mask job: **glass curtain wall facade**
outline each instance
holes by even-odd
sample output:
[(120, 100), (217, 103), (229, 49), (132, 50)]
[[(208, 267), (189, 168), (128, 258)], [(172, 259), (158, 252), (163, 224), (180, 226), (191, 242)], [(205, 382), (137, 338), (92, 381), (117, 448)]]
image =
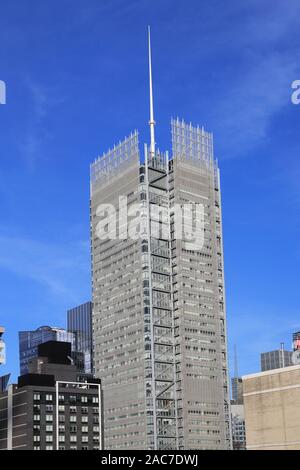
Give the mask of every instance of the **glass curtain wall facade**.
[(50, 341), (58, 341), (71, 343), (72, 347), (72, 351), (74, 351), (75, 343), (75, 339), (74, 334), (63, 329), (57, 328), (53, 328), (49, 326), (43, 326), (33, 331), (23, 331), (19, 332), (19, 349), (20, 371), (20, 375), (28, 374), (29, 370), (29, 362), (33, 359), (37, 357), (38, 351), (38, 346), (43, 343)]
[(93, 367), (92, 358), (93, 354), (92, 331), (92, 302), (87, 302), (67, 311), (67, 330), (75, 335), (75, 349), (77, 356), (77, 362), (81, 361), (82, 363), (80, 369), (84, 370), (85, 373), (90, 374), (93, 372)]

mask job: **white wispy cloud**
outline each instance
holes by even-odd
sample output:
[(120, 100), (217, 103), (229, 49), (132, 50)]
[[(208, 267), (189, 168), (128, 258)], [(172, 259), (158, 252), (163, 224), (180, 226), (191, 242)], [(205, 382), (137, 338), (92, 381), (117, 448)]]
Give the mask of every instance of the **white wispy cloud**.
[(30, 170), (33, 171), (37, 162), (45, 152), (47, 142), (52, 138), (52, 133), (47, 124), (47, 119), (51, 111), (63, 102), (63, 98), (58, 93), (56, 88), (51, 89), (35, 81), (28, 77), (25, 78), (24, 83), (25, 96), (28, 96), (29, 117), (27, 122), (25, 134), (19, 146), (21, 154)]
[[(278, 309), (271, 304), (267, 305), (255, 304), (252, 302), (251, 308), (240, 308), (231, 313), (228, 320), (230, 343), (228, 354), (230, 367), (233, 373), (234, 365), (234, 344), (237, 344), (237, 351), (240, 368), (239, 373), (243, 375), (251, 372), (260, 370), (260, 353), (278, 349), (281, 342), (285, 342), (286, 349), (290, 350), (292, 341), (292, 332), (297, 331), (300, 327), (300, 323), (295, 322), (288, 319), (282, 323), (282, 311), (278, 311)], [(289, 318), (297, 318), (297, 312), (289, 312)], [(243, 364), (247, 364), (247, 368), (243, 368)]]
[(291, 83), (300, 73), (300, 50), (294, 47), (289, 39), (298, 31), (298, 18), (300, 14), (300, 3), (292, 0), (284, 4), (277, 2), (263, 4), (255, 2), (257, 8), (256, 15), (249, 15), (246, 20), (234, 25), (231, 37), (235, 42), (232, 51), (238, 49), (241, 55), (236, 72), (235, 79), (225, 85), (224, 95), (216, 102), (214, 117), (216, 123), (215, 132), (222, 136), (222, 147), (225, 156), (238, 156), (243, 154), (267, 137), (270, 126), (274, 117), (278, 116), (283, 109), (291, 106)]
[(297, 65), (294, 58), (282, 56), (275, 53), (265, 57), (256, 56), (254, 65), (238, 79), (230, 88), (223, 99), (217, 104), (215, 119), (216, 123), (215, 132), (223, 137), (222, 146), (225, 156), (239, 156), (250, 149), (267, 136), (268, 130), (273, 117), (285, 107), (290, 106), (290, 80), (297, 74)]
[(21, 279), (33, 281), (37, 287), (44, 289), (48, 296), (62, 298), (71, 303), (76, 303), (80, 297), (82, 293), (86, 292), (90, 280), (89, 251), (89, 247), (87, 243), (82, 241), (58, 244), (42, 242), (25, 238), (9, 237), (0, 236), (0, 270), (4, 271), (6, 270), (16, 275)]
[[(203, 9), (196, 9), (194, 15), (184, 15), (181, 22), (178, 13), (172, 16), (166, 27), (169, 34), (173, 36), (176, 29), (178, 37), (189, 37), (191, 46), (187, 48), (186, 41), (177, 43), (179, 58), (176, 71), (167, 69), (166, 73), (172, 86), (174, 73), (182, 77), (188, 90), (186, 108), (199, 118), (205, 126), (208, 120), (216, 136), (217, 149), (221, 158), (243, 156), (268, 137), (268, 132), (274, 118), (279, 116), (282, 111), (291, 106), (291, 82), (300, 77), (300, 60), (299, 27), (300, 5), (299, 0), (290, 0), (284, 3), (277, 0), (242, 2), (230, 1), (226, 2), (226, 9), (219, 9), (220, 0), (213, 0), (209, 2), (204, 2)], [(199, 100), (190, 101), (189, 96), (199, 96)], [(182, 94), (182, 83), (177, 91)], [(203, 78), (197, 82), (196, 74)]]

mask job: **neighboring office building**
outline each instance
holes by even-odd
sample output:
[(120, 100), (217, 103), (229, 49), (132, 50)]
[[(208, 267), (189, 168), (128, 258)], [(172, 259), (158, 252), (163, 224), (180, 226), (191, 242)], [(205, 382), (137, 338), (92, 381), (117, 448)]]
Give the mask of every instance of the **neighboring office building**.
[(246, 434), (245, 425), (244, 408), (244, 404), (231, 404), (231, 416), (232, 434), (233, 450), (246, 450)]
[(8, 382), (9, 384), (10, 374), (7, 374), (3, 376), (0, 376), (0, 393), (5, 392), (7, 390)]
[(272, 351), (263, 353), (261, 353), (261, 370), (262, 372), (275, 369), (291, 366), (292, 364), (292, 352), (290, 351), (284, 350), (283, 343), (281, 348), (277, 350)]
[(243, 378), (245, 417), (247, 449), (252, 450), (300, 450), (300, 365), (292, 366), (245, 376)]
[(43, 326), (33, 331), (23, 331), (19, 332), (19, 346), (20, 368), (20, 375), (26, 374), (29, 370), (28, 366), (30, 361), (36, 357), (38, 352), (38, 346), (43, 343), (50, 341), (58, 341), (71, 343), (73, 352), (75, 349), (75, 337), (73, 333), (69, 332), (64, 329), (60, 328), (55, 328), (48, 326)]
[(93, 357), (92, 328), (92, 302), (87, 302), (67, 311), (67, 330), (75, 335), (75, 340), (76, 362), (78, 366), (80, 363), (80, 369), (85, 371), (85, 373), (92, 373), (93, 369), (92, 357)]
[(70, 358), (71, 348), (69, 343), (49, 341), (38, 346), (38, 356), (31, 361), (30, 365), (31, 373), (19, 377), (18, 385), (9, 385), (8, 391), (0, 395), (0, 450), (97, 450), (102, 448), (102, 421), (101, 382), (97, 380), (81, 381), (75, 366), (70, 364)]
[(2, 327), (0, 327), (0, 365), (5, 364), (5, 344), (2, 337), (5, 331), (6, 330)]
[(243, 393), (243, 383), (241, 377), (233, 377), (231, 380), (232, 393), (231, 408), (231, 420), (232, 438), (233, 450), (245, 450), (246, 448), (245, 422), (244, 416)]
[(232, 378), (231, 379), (232, 398), (232, 402), (235, 404), (243, 404), (243, 389), (242, 378), (240, 377), (234, 377)]
[[(231, 443), (227, 358), (225, 296), (220, 185), (219, 170), (213, 154), (213, 136), (203, 129), (172, 120), (172, 134), (173, 154), (170, 160), (167, 154), (155, 150), (153, 114), (150, 118), (151, 140), (150, 147), (145, 146), (145, 164), (141, 159), (137, 132), (132, 135), (91, 165), (91, 217), (93, 296), (94, 368), (96, 377), (101, 377), (104, 395), (105, 421), (105, 449), (230, 449)], [(118, 210), (120, 198), (126, 196), (125, 207), (119, 209), (119, 215), (138, 204), (146, 223), (142, 237), (127, 236), (123, 231), (122, 220), (118, 225), (120, 238), (100, 237), (98, 231), (101, 224), (101, 204), (108, 204), (107, 211), (112, 207)], [(197, 204), (203, 207), (205, 231), (203, 247), (191, 246), (187, 238), (181, 240), (174, 236), (174, 207)], [(159, 234), (154, 234), (151, 227), (158, 221), (154, 207), (168, 212), (170, 219), (161, 221)]]

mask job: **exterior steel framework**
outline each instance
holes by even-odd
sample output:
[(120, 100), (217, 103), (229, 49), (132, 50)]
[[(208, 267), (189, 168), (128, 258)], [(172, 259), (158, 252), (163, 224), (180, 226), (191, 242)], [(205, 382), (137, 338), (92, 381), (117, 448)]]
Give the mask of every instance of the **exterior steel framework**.
[(92, 374), (93, 370), (92, 357), (93, 353), (92, 346), (92, 302), (87, 302), (77, 306), (67, 311), (67, 330), (75, 335), (75, 362), (80, 364), (80, 369), (84, 370), (85, 373)]
[[(146, 201), (148, 226), (147, 235), (148, 265), (144, 266), (148, 270), (149, 288), (149, 321), (145, 316), (145, 322), (150, 323), (150, 332), (149, 341), (151, 361), (149, 375), (153, 380), (146, 383), (147, 388), (146, 393), (152, 396), (153, 406), (150, 411), (154, 418), (153, 423), (154, 448), (167, 450), (178, 448), (177, 418), (175, 353), (173, 304), (171, 270), (170, 231), (169, 216), (170, 218), (169, 189), (168, 154), (163, 154), (158, 151), (153, 155), (145, 145), (146, 198), (140, 198)], [(159, 213), (157, 209), (162, 209), (164, 216), (162, 220), (158, 218)], [(144, 301), (147, 305), (147, 296), (144, 296)], [(156, 232), (158, 224), (159, 233)]]

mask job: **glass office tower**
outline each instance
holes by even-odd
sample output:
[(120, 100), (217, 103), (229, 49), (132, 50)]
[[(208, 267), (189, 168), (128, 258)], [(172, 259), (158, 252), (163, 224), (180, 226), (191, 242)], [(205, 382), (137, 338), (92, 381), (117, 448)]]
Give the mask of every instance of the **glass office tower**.
[(75, 349), (77, 353), (77, 362), (82, 361), (82, 368), (87, 374), (91, 374), (93, 370), (92, 358), (93, 354), (92, 333), (92, 302), (87, 302), (67, 311), (67, 330), (75, 335)]
[(29, 363), (33, 358), (37, 357), (38, 349), (38, 345), (45, 343), (49, 341), (58, 341), (67, 342), (71, 343), (73, 352), (75, 348), (75, 338), (73, 333), (68, 332), (64, 329), (59, 328), (55, 328), (48, 326), (43, 326), (33, 331), (23, 331), (19, 332), (19, 349), (20, 371), (20, 375), (23, 375), (29, 372)]

